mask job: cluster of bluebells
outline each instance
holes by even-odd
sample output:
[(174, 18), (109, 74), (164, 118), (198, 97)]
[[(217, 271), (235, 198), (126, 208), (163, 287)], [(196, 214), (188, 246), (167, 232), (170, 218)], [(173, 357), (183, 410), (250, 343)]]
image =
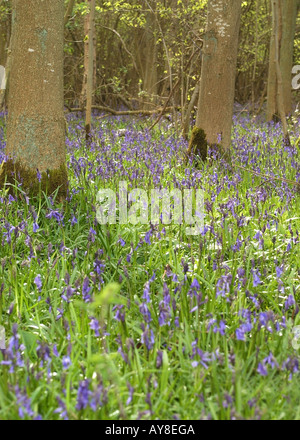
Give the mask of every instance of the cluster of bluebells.
[[(155, 140), (147, 129), (138, 132), (129, 124), (122, 137), (105, 122), (94, 130), (94, 140), (88, 149), (83, 142), (82, 124), (70, 115), (71, 124), (67, 141), (69, 171), (72, 175), (72, 184), (68, 196), (69, 211), (60, 210), (50, 198), (44, 213), (37, 211), (26, 197), (27, 215), (17, 207), (17, 199), (11, 195), (1, 197), (0, 235), (2, 248), (14, 254), (21, 248), (19, 273), (30, 267), (35, 274), (31, 279), (35, 297), (40, 303), (50, 284), (48, 275), (41, 270), (43, 259), (47, 260), (47, 274), (55, 273), (57, 283), (52, 291), (59, 290), (59, 302), (52, 301), (50, 292), (45, 300), (52, 320), (54, 311), (57, 328), (65, 335), (63, 349), (60, 343), (51, 345), (39, 339), (36, 343), (36, 365), (30, 369), (16, 324), (12, 329), (12, 335), (2, 353), (1, 364), (13, 375), (21, 369), (28, 371), (28, 384), (44, 376), (48, 383), (57, 380), (55, 374), (58, 368), (63, 394), (57, 397), (57, 408), (53, 411), (65, 420), (70, 416), (65, 401), (65, 377), (77, 367), (72, 357), (73, 347), (76, 343), (76, 325), (66, 319), (76, 300), (83, 301), (82, 310), (88, 310), (96, 295), (101, 292), (106, 282), (117, 275), (121, 284), (125, 280), (130, 289), (135, 278), (137, 295), (126, 304), (114, 304), (111, 308), (112, 317), (110, 333), (106, 332), (105, 322), (87, 312), (87, 328), (91, 328), (93, 350), (108, 350), (105, 343), (111, 335), (122, 368), (130, 368), (134, 363), (135, 351), (140, 349), (148, 359), (150, 351), (155, 352), (154, 364), (157, 369), (163, 368), (164, 350), (171, 350), (169, 345), (178, 340), (179, 331), (188, 328), (181, 305), (187, 303), (190, 328), (197, 318), (210, 338), (225, 341), (230, 338), (233, 344), (246, 345), (256, 332), (270, 339), (280, 336), (287, 328), (287, 319), (294, 318), (299, 311), (296, 287), (291, 288), (289, 281), (292, 269), (287, 262), (290, 255), (299, 248), (299, 231), (291, 219), (282, 237), (279, 219), (287, 213), (296, 196), (295, 190), (285, 182), (272, 181), (271, 177), (282, 177), (292, 173), (298, 180), (300, 176), (300, 163), (297, 150), (291, 145), (278, 150), (274, 148), (275, 139), (281, 136), (280, 126), (272, 124), (270, 131), (264, 126), (253, 128), (246, 119), (234, 124), (233, 161), (258, 173), (264, 172), (270, 176), (263, 186), (255, 184), (255, 177), (245, 194), (241, 189), (243, 178), (241, 170), (232, 168), (224, 162), (214, 163), (206, 169), (184, 164), (180, 172), (169, 172), (178, 166), (178, 154), (187, 147), (185, 140), (162, 132)], [(162, 247), (170, 231), (168, 227), (147, 226), (138, 230), (135, 240), (124, 235), (111, 236), (113, 229), (103, 232), (95, 220), (95, 207), (88, 202), (84, 214), (78, 210), (78, 203), (84, 196), (87, 188), (94, 192), (108, 181), (114, 188), (121, 180), (127, 180), (129, 188), (142, 187), (162, 187), (167, 182), (173, 189), (201, 188), (205, 190), (205, 226), (200, 236), (192, 242), (185, 242), (179, 234), (172, 238), (172, 266), (163, 267), (160, 259), (152, 259), (151, 274), (148, 263), (157, 243)], [(101, 377), (74, 381), (71, 391), (77, 395), (73, 409), (78, 413), (90, 408), (94, 413), (107, 404), (109, 398)], [(183, 355), (188, 357), (192, 370), (207, 370), (213, 362), (224, 365), (224, 355), (203, 346), (200, 338), (183, 347)], [(264, 379), (273, 370), (292, 379), (299, 369), (297, 354), (290, 355), (279, 362), (271, 352), (255, 365), (257, 375)], [(39, 418), (32, 408), (32, 401), (22, 386), (14, 388), (20, 418)], [(153, 409), (154, 382), (148, 381), (145, 399), (150, 415)], [(83, 231), (80, 240), (68, 243), (62, 233), (65, 227), (72, 232)], [(234, 407), (234, 397), (225, 392), (221, 404), (225, 409)], [(116, 335), (115, 329), (127, 332), (133, 315), (135, 320), (135, 335)], [(128, 397), (125, 405), (132, 404), (137, 386), (127, 382)], [(2, 258), (1, 267), (4, 274), (11, 272), (12, 258)], [(265, 290), (270, 286), (276, 302), (281, 304), (275, 310), (271, 301), (266, 300)], [(229, 369), (235, 370), (235, 355), (231, 352), (228, 356)], [(211, 314), (204, 314), (203, 310), (214, 301), (217, 306)], [(267, 203), (272, 196), (278, 202), (276, 207)], [(49, 230), (57, 238), (47, 242)], [(67, 267), (66, 271), (51, 270), (57, 266)], [(129, 295), (124, 282), (121, 294)], [(3, 148), (5, 143), (0, 129), (0, 143)], [(7, 315), (13, 314), (13, 301)], [(213, 157), (218, 154), (212, 149), (209, 154)], [(275, 260), (266, 259), (269, 252)], [(133, 266), (137, 260), (138, 270)]]
[(91, 389), (91, 381), (88, 379), (84, 379), (86, 380), (80, 381), (77, 393), (77, 397), (76, 410), (80, 411), (85, 409), (89, 407), (95, 412), (102, 407), (107, 404), (107, 389), (105, 389), (101, 379), (94, 389)]

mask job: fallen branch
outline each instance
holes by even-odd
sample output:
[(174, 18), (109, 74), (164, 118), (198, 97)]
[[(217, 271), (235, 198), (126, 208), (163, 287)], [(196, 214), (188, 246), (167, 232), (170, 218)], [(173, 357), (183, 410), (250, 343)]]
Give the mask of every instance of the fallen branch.
[[(115, 116), (135, 115), (150, 116), (161, 112), (165, 113), (169, 112), (173, 110), (173, 107), (160, 108), (153, 110), (131, 110), (117, 111), (109, 107), (97, 105), (93, 105), (91, 109), (98, 110), (109, 113)], [(76, 108), (72, 108), (65, 105), (69, 112), (84, 112), (85, 108), (84, 107)]]
[(290, 184), (298, 187), (298, 190), (300, 190), (300, 183), (292, 180), (263, 174), (245, 167), (238, 165), (233, 163), (232, 166), (243, 170), (251, 173), (259, 177), (264, 178), (268, 180), (275, 180)]

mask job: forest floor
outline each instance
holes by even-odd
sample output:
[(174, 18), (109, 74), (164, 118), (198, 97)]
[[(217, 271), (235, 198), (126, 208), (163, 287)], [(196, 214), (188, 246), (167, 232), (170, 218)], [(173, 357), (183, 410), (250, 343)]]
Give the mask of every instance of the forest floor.
[[(234, 120), (231, 165), (221, 159), (215, 160), (213, 150), (207, 163), (185, 163), (183, 152), (187, 147), (186, 141), (175, 135), (172, 127), (163, 122), (150, 133), (145, 127), (144, 121), (118, 117), (95, 119), (92, 144), (86, 148), (82, 118), (68, 115), (67, 151), (70, 189), (67, 201), (63, 206), (43, 195), (37, 200), (27, 199), (19, 186), (19, 198), (10, 196), (2, 190), (0, 197), (0, 419), (158, 419), (162, 420), (227, 419), (300, 419), (299, 391), (300, 305), (300, 194), (296, 186), (285, 180), (300, 181), (299, 119), (290, 120), (291, 145), (283, 145), (281, 127), (245, 117)], [(118, 208), (115, 224), (100, 225), (97, 220), (99, 209), (99, 190), (109, 189), (118, 194), (125, 181), (130, 194), (134, 189), (144, 190), (150, 205), (152, 188), (200, 191), (204, 198), (204, 227), (198, 235), (188, 235), (188, 224), (152, 224), (144, 218), (144, 224), (120, 224)], [(0, 163), (5, 145), (5, 125), (0, 117)]]

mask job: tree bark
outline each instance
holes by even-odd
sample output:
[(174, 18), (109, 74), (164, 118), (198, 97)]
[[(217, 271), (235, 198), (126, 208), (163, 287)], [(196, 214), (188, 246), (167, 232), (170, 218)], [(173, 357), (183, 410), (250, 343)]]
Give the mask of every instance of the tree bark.
[(287, 116), (293, 112), (292, 100), (292, 88), (291, 84), (292, 80), (293, 56), (294, 40), (296, 28), (297, 8), (297, 0), (284, 0), (282, 3), (282, 38), (280, 52), (280, 67), (282, 75), (282, 83), (284, 102), (284, 109)]
[(280, 7), (279, 0), (272, 0), (272, 6), (273, 28), (273, 37), (275, 44), (274, 61), (276, 72), (277, 91), (276, 102), (278, 111), (282, 124), (283, 131), (285, 140), (289, 141), (288, 129), (287, 125), (286, 116), (284, 105), (283, 85), (281, 68), (280, 67), (279, 55), (280, 33)]
[[(273, 16), (272, 32), (270, 46), (269, 70), (268, 79), (267, 108), (267, 121), (271, 121), (279, 116), (279, 112), (283, 110), (278, 108), (278, 94), (283, 93), (283, 109), (286, 115), (292, 114), (292, 77), (293, 57), (294, 39), (296, 27), (298, 0), (278, 0), (278, 5), (276, 2), (276, 11), (278, 8), (278, 19), (276, 19), (277, 31), (277, 37), (274, 29), (275, 23)], [(276, 45), (278, 45), (278, 57), (280, 72), (282, 92), (278, 91), (278, 80), (276, 54)], [(271, 0), (272, 6), (274, 11), (274, 6)]]
[[(145, 102), (143, 106), (144, 109), (150, 109), (152, 105), (157, 103), (158, 80), (157, 71), (157, 48), (156, 41), (157, 23), (156, 10), (151, 7), (149, 12), (146, 13), (146, 21), (145, 28), (137, 31), (136, 45), (137, 63), (140, 74), (141, 84), (141, 94), (143, 95)], [(148, 2), (143, 2), (145, 9), (149, 7)]]
[(11, 40), (10, 38), (10, 43), (8, 48), (7, 49), (7, 54), (5, 68), (5, 88), (1, 89), (0, 90), (0, 111), (2, 111), (5, 106), (5, 100), (7, 96), (9, 86), (9, 82), (11, 63)]
[(12, 0), (13, 15), (12, 22), (12, 49), (9, 94), (9, 110), (7, 126), (7, 137), (6, 154), (9, 158), (3, 165), (0, 180), (0, 184), (9, 183), (14, 184), (15, 178), (23, 184), (22, 188), (34, 194), (38, 193), (40, 188), (50, 193), (57, 190), (59, 199), (66, 196), (68, 183), (66, 167), (64, 106), (63, 93), (63, 58), (64, 36), (64, 2), (57, 0), (46, 1), (42, 0)]
[(216, 144), (221, 145), (222, 149), (226, 151), (230, 148), (235, 85), (236, 66), (241, 10), (241, 0), (210, 0), (208, 3), (208, 8), (206, 32), (204, 37), (202, 67), (200, 83), (200, 91), (197, 116), (196, 121), (196, 127), (204, 131), (208, 144), (212, 145)]
[(6, 62), (6, 54), (7, 38), (7, 34), (4, 23), (0, 21), (0, 65), (5, 66)]
[(67, 24), (73, 11), (74, 6), (75, 2), (75, 0), (69, 0), (68, 4), (64, 17), (64, 25), (68, 25)]
[(90, 136), (92, 116), (93, 85), (94, 71), (95, 60), (94, 58), (95, 54), (94, 47), (95, 25), (95, 0), (89, 0), (90, 8), (88, 24), (88, 48), (87, 71), (86, 94), (86, 118), (85, 120), (86, 138), (88, 142), (90, 140)]

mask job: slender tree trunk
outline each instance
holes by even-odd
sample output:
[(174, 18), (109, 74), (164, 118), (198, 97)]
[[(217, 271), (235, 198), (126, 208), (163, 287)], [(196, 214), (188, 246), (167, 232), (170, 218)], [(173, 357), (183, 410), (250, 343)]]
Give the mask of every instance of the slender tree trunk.
[(188, 138), (188, 134), (190, 125), (190, 120), (192, 111), (195, 105), (199, 95), (200, 83), (199, 85), (199, 81), (196, 85), (191, 98), (184, 116), (184, 120), (182, 126), (182, 135), (186, 138)]
[(86, 94), (86, 118), (85, 120), (86, 138), (88, 142), (90, 140), (90, 136), (92, 115), (92, 109), (93, 89), (94, 67), (94, 46), (95, 24), (95, 0), (89, 0), (90, 8), (88, 30), (88, 50), (87, 71)]
[(296, 29), (297, 7), (297, 0), (284, 0), (282, 3), (282, 38), (280, 52), (280, 67), (282, 75), (282, 82), (284, 102), (284, 110), (287, 115), (291, 114), (293, 109), (292, 104), (292, 88), (291, 84), (292, 80), (293, 56), (294, 42), (295, 33)]
[[(276, 63), (275, 59), (276, 55), (276, 45), (274, 23), (274, 19), (272, 22), (272, 32), (270, 40), (269, 63), (267, 94), (267, 121), (271, 121), (276, 118), (277, 112), (277, 86)], [(280, 48), (281, 41), (278, 42)], [(271, 1), (272, 6), (272, 0)]]
[(6, 52), (7, 40), (7, 36), (6, 27), (3, 21), (0, 21), (0, 65), (5, 66), (6, 62)]
[(11, 65), (11, 37), (9, 46), (7, 50), (7, 55), (5, 67), (5, 87), (6, 88), (0, 89), (0, 112), (5, 106), (5, 100), (7, 96), (8, 92), (9, 84), (10, 71)]
[(144, 6), (148, 9), (150, 5), (150, 10), (146, 15), (146, 20), (145, 29), (138, 31), (138, 37), (136, 41), (137, 64), (140, 72), (141, 82), (141, 91), (145, 102), (143, 106), (144, 110), (154, 108), (151, 104), (155, 104), (157, 100), (158, 81), (157, 72), (157, 47), (156, 43), (157, 21), (155, 6), (152, 8), (149, 2), (145, 2)]
[(272, 6), (273, 28), (273, 38), (275, 42), (274, 59), (275, 68), (276, 72), (277, 88), (277, 92), (276, 101), (278, 111), (282, 124), (283, 131), (285, 140), (289, 141), (288, 130), (284, 105), (283, 85), (282, 74), (280, 67), (279, 54), (280, 32), (280, 7), (279, 0), (272, 0)]
[(67, 8), (65, 13), (64, 20), (64, 24), (65, 26), (68, 22), (70, 18), (70, 17), (72, 14), (75, 2), (75, 0), (69, 0)]
[(39, 192), (39, 188), (51, 193), (57, 189), (59, 199), (66, 197), (68, 183), (67, 179), (65, 147), (65, 127), (63, 102), (63, 56), (64, 34), (64, 2), (57, 0), (46, 1), (42, 0), (12, 0), (12, 6), (13, 14), (11, 67), (9, 93), (9, 110), (7, 128), (7, 137), (6, 154), (9, 159), (3, 164), (0, 180), (2, 186), (5, 182), (14, 184), (15, 178), (22, 183), (22, 188), (34, 194)]
[[(278, 0), (274, 6), (271, 0), (272, 10), (277, 12), (278, 16), (274, 21), (274, 14), (272, 13), (273, 19), (272, 32), (270, 46), (270, 51), (267, 98), (267, 121), (271, 121), (279, 116), (282, 120), (282, 115), (278, 114), (283, 110), (278, 108), (278, 94), (282, 92), (283, 98), (283, 109), (286, 115), (292, 113), (292, 88), (291, 84), (292, 80), (293, 55), (294, 41), (296, 26), (297, 8), (298, 0)], [(282, 91), (278, 91), (278, 73), (281, 83)], [(278, 46), (278, 58), (280, 73), (279, 73), (277, 64), (276, 45)], [(275, 24), (277, 26), (276, 33), (274, 28)]]
[(233, 110), (235, 87), (236, 67), (241, 8), (241, 0), (209, 0), (206, 32), (204, 37), (202, 67), (200, 83), (200, 91), (196, 123), (196, 127), (204, 131), (208, 144), (212, 145), (216, 144), (221, 145), (222, 149), (226, 151), (230, 148)]
[[(2, 19), (0, 22), (0, 68), (3, 73), (3, 68), (5, 68), (6, 72), (5, 77), (7, 81), (8, 66), (7, 65), (9, 50), (10, 32), (10, 26), (8, 22), (9, 21), (6, 17), (6, 20)], [(3, 85), (2, 80), (2, 76), (1, 74), (0, 83), (0, 111), (2, 111), (6, 94), (6, 88), (2, 88)]]
[[(86, 103), (86, 95), (87, 83), (88, 65), (89, 57), (88, 59), (89, 49), (89, 43), (88, 39), (89, 31), (89, 23), (90, 13), (88, 12), (84, 17), (84, 52), (83, 69), (84, 67), (83, 75), (82, 86), (80, 98), (80, 107), (85, 107)], [(86, 0), (86, 2), (89, 6), (91, 0)]]

